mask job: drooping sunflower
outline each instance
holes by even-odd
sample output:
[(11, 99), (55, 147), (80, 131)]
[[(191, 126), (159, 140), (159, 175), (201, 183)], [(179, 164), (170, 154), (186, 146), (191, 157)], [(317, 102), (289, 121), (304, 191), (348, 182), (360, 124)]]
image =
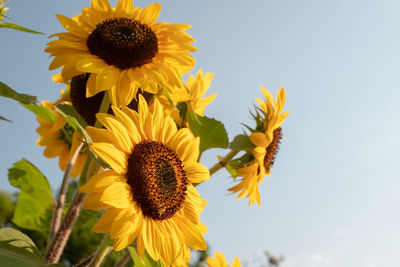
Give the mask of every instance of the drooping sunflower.
[(156, 22), (161, 10), (161, 5), (157, 3), (148, 5), (145, 9), (133, 6), (133, 0), (119, 0), (113, 9), (107, 0), (92, 0), (91, 7), (84, 8), (81, 13), (71, 19), (61, 15), (56, 15), (60, 22), (68, 32), (51, 35), (60, 39), (51, 41), (45, 51), (50, 53), (54, 58), (50, 65), (49, 69), (56, 69), (62, 67), (61, 75), (65, 83), (81, 73), (90, 73), (87, 84), (86, 97), (92, 96), (101, 91), (109, 90), (110, 99), (113, 105), (120, 106), (128, 105), (135, 96), (139, 88), (155, 95), (160, 87), (172, 92), (175, 87), (181, 88), (182, 84), (181, 76), (193, 68), (195, 61), (190, 53), (197, 50), (191, 43), (195, 41), (191, 36), (183, 31), (189, 29), (191, 25), (183, 24), (171, 24), (163, 22)]
[(198, 162), (199, 154), (199, 138), (195, 138), (187, 128), (178, 129), (172, 118), (164, 115), (161, 104), (156, 99), (150, 109), (143, 96), (139, 95), (138, 112), (132, 110), (126, 107), (120, 109), (113, 107), (114, 115), (98, 113), (97, 118), (106, 129), (87, 127), (86, 130), (93, 140), (89, 145), (92, 151), (108, 164), (111, 169), (92, 177), (85, 186), (81, 186), (80, 191), (89, 194), (83, 205), (85, 209), (106, 210), (92, 230), (101, 233), (110, 232), (110, 236), (114, 241), (114, 249), (118, 251), (124, 249), (136, 239), (139, 256), (143, 255), (145, 249), (154, 260), (160, 259), (168, 266), (178, 259), (183, 257), (189, 247), (199, 250), (206, 250), (206, 244), (203, 235), (206, 231), (206, 226), (199, 221), (205, 202), (191, 183), (198, 183), (209, 179), (209, 172), (207, 168)]
[(232, 265), (228, 265), (228, 264), (226, 261), (225, 255), (223, 251), (221, 255), (217, 252), (215, 252), (214, 257), (214, 259), (210, 257), (207, 257), (207, 261), (205, 263), (210, 267), (241, 267), (241, 263), (238, 257), (235, 257), (233, 262)]
[(258, 185), (260, 183), (264, 180), (265, 175), (269, 176), (279, 145), (282, 135), (281, 125), (289, 113), (289, 111), (281, 113), (285, 102), (286, 96), (285, 91), (282, 87), (277, 94), (277, 100), (275, 101), (269, 91), (260, 86), (266, 100), (264, 100), (257, 98), (257, 102), (259, 103), (261, 110), (264, 115), (263, 122), (263, 132), (255, 131), (251, 133), (250, 138), (251, 142), (256, 146), (252, 152), (254, 159), (244, 167), (236, 170), (237, 174), (244, 178), (237, 184), (228, 190), (235, 193), (240, 192), (237, 197), (240, 198), (246, 195), (249, 199), (249, 205), (254, 204), (255, 200), (259, 206), (260, 204), (260, 195)]
[[(42, 101), (41, 105), (47, 108), (56, 115), (56, 119), (53, 121), (37, 116), (37, 120), (40, 125), (36, 130), (36, 131), (40, 136), (37, 142), (37, 145), (46, 147), (43, 152), (44, 156), (50, 158), (59, 157), (59, 166), (62, 171), (66, 171), (65, 170), (69, 161), (73, 156), (77, 148), (80, 146), (83, 136), (70, 127), (65, 120), (53, 107), (53, 103), (49, 101)], [(71, 171), (71, 176), (76, 177), (81, 173), (86, 155), (86, 149), (82, 148)]]

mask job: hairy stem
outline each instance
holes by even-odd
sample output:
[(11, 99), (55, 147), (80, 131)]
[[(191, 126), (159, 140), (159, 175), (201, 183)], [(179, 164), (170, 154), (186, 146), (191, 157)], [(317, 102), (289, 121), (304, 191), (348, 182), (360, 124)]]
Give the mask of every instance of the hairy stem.
[(49, 240), (54, 237), (55, 234), (58, 230), (60, 226), (60, 223), (62, 215), (62, 210), (65, 202), (67, 190), (68, 190), (68, 181), (74, 165), (80, 152), (83, 145), (83, 143), (82, 142), (78, 148), (77, 148), (72, 157), (69, 161), (66, 168), (63, 179), (61, 187), (59, 192), (58, 199), (53, 215), (52, 220), (49, 237)]
[(209, 169), (210, 173), (210, 175), (212, 175), (222, 168), (224, 168), (229, 162), (239, 151), (240, 150), (232, 150), (220, 160), (214, 166)]
[(127, 253), (122, 257), (120, 261), (115, 264), (114, 267), (123, 267), (131, 258), (131, 256), (129, 252)]
[(53, 264), (58, 262), (67, 241), (72, 231), (72, 229), (80, 213), (81, 205), (85, 197), (85, 194), (78, 192), (75, 195), (60, 227), (56, 234), (52, 240), (48, 249), (45, 256), (46, 262), (49, 264)]
[(94, 256), (89, 266), (90, 267), (97, 267), (101, 266), (102, 263), (108, 254), (110, 251), (111, 253), (112, 248), (110, 240), (107, 233), (102, 242)]
[(87, 267), (90, 263), (94, 257), (96, 255), (94, 254), (91, 255), (83, 260), (77, 264), (72, 267)]

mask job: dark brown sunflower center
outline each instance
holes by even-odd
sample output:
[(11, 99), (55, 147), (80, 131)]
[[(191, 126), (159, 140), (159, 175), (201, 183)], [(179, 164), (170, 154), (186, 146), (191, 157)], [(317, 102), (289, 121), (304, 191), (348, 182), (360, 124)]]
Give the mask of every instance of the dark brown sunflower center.
[(279, 144), (282, 137), (282, 130), (280, 126), (279, 128), (275, 129), (273, 133), (273, 139), (271, 143), (268, 146), (266, 150), (266, 154), (264, 157), (264, 166), (266, 170), (266, 172), (269, 172), (271, 169), (274, 163), (275, 157), (277, 153), (279, 148)]
[(144, 141), (136, 145), (128, 160), (127, 182), (130, 186), (134, 201), (140, 206), (144, 215), (150, 217), (155, 220), (162, 220), (170, 218), (181, 208), (185, 200), (188, 181), (186, 174), (183, 168), (182, 163), (178, 156), (172, 149), (160, 142), (154, 141)]
[[(104, 92), (101, 92), (91, 97), (87, 98), (86, 95), (86, 85), (89, 77), (88, 73), (76, 76), (72, 78), (70, 86), (70, 96), (72, 104), (76, 111), (80, 114), (87, 124), (93, 126), (96, 120), (95, 114), (98, 113), (102, 100), (104, 96)], [(137, 111), (138, 107), (138, 99), (136, 96), (127, 107)], [(138, 93), (142, 94), (147, 102), (151, 99), (153, 95), (140, 89)], [(109, 114), (113, 114), (111, 107), (108, 111)]]
[(96, 27), (87, 39), (87, 45), (91, 54), (95, 55), (104, 60), (107, 64), (115, 66), (122, 70), (126, 69), (139, 67), (152, 61), (158, 51), (158, 41), (156, 36), (150, 27), (134, 19), (120, 17), (105, 20), (96, 26)]

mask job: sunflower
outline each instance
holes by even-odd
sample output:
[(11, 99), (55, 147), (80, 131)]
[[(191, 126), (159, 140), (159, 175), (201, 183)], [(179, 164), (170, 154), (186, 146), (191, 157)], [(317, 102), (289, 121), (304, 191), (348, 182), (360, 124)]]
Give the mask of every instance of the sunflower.
[(203, 98), (200, 98), (206, 93), (210, 86), (212, 80), (215, 74), (207, 72), (208, 73), (204, 74), (202, 69), (199, 69), (196, 76), (190, 75), (183, 88), (184, 90), (169, 95), (171, 102), (162, 94), (158, 94), (158, 97), (165, 111), (173, 117), (176, 122), (181, 123), (179, 111), (176, 106), (178, 102), (184, 102), (189, 101), (192, 109), (195, 113), (201, 116), (204, 116), (205, 108), (208, 105), (214, 100), (217, 95), (218, 94), (214, 94)]
[(199, 154), (199, 138), (195, 138), (187, 128), (178, 129), (172, 118), (164, 115), (161, 104), (156, 99), (150, 109), (143, 96), (139, 95), (138, 112), (132, 110), (126, 107), (120, 109), (113, 107), (114, 115), (99, 113), (96, 118), (104, 125), (105, 129), (100, 129), (88, 126), (86, 130), (93, 140), (89, 145), (92, 151), (108, 164), (111, 169), (92, 177), (85, 185), (80, 188), (81, 192), (89, 194), (83, 205), (85, 209), (106, 210), (94, 226), (93, 231), (100, 233), (110, 232), (110, 236), (114, 241), (114, 250), (120, 251), (136, 240), (139, 255), (142, 256), (145, 250), (156, 261), (160, 259), (168, 266), (180, 258), (184, 258), (188, 247), (198, 250), (206, 250), (206, 245), (203, 234), (207, 231), (205, 225), (200, 222), (200, 214), (205, 206), (205, 202), (192, 184), (202, 182), (209, 179), (209, 172), (207, 168), (198, 162)]
[(223, 254), (219, 254), (218, 252), (215, 252), (213, 260), (211, 257), (207, 257), (207, 261), (205, 262), (209, 267), (241, 267), (241, 263), (237, 256), (234, 260), (232, 264), (233, 265), (228, 266), (227, 262), (226, 261), (224, 252), (221, 253)]
[(214, 76), (214, 74), (208, 72), (204, 75), (202, 69), (199, 70), (195, 78), (191, 73), (185, 85), (188, 91), (191, 96), (190, 102), (193, 110), (197, 115), (203, 116), (205, 111), (205, 107), (211, 103), (215, 98), (218, 94), (214, 94), (203, 98), (200, 98), (205, 94), (209, 87)]
[(107, 0), (92, 0), (91, 7), (83, 8), (82, 13), (70, 19), (62, 15), (57, 15), (58, 20), (68, 32), (53, 34), (59, 39), (49, 42), (45, 51), (55, 57), (48, 68), (52, 70), (62, 67), (61, 76), (65, 82), (82, 73), (90, 73), (87, 84), (86, 96), (90, 97), (101, 91), (109, 90), (110, 99), (113, 105), (119, 106), (128, 105), (135, 96), (139, 88), (153, 94), (157, 93), (160, 86), (168, 91), (172, 92), (175, 87), (182, 88), (182, 81), (181, 76), (193, 68), (195, 61), (190, 53), (197, 50), (191, 43), (195, 41), (191, 36), (183, 31), (189, 29), (191, 25), (183, 24), (171, 24), (163, 22), (155, 22), (161, 12), (161, 7), (159, 3), (150, 4), (144, 9), (133, 7), (133, 0), (119, 0), (113, 9)]
[[(49, 101), (42, 101), (41, 105), (49, 109), (56, 115), (56, 119), (53, 121), (37, 116), (37, 120), (40, 125), (36, 130), (36, 131), (40, 136), (37, 142), (37, 145), (46, 147), (43, 153), (46, 157), (50, 158), (59, 157), (59, 166), (62, 171), (65, 171), (68, 163), (81, 143), (83, 136), (70, 127), (65, 120), (53, 107), (53, 103)], [(86, 156), (85, 149), (82, 149), (77, 158), (71, 172), (71, 177), (76, 177), (81, 173)]]
[(235, 193), (239, 191), (238, 199), (246, 195), (249, 199), (249, 205), (253, 204), (256, 200), (258, 205), (260, 205), (260, 195), (258, 185), (260, 183), (264, 180), (265, 175), (269, 176), (271, 168), (274, 162), (275, 156), (277, 152), (282, 135), (281, 125), (289, 113), (289, 111), (281, 113), (284, 105), (286, 96), (283, 87), (277, 94), (277, 101), (275, 101), (270, 93), (264, 88), (260, 86), (266, 100), (264, 100), (257, 98), (257, 101), (264, 116), (262, 123), (263, 132), (255, 131), (251, 133), (250, 138), (251, 142), (256, 146), (252, 152), (254, 159), (246, 166), (235, 171), (240, 176), (244, 178), (238, 184), (228, 190)]

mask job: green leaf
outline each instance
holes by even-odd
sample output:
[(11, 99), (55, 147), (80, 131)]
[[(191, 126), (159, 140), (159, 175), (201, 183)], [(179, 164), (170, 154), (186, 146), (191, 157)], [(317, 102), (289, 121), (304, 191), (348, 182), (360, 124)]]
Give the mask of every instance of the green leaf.
[(75, 130), (84, 135), (87, 142), (91, 142), (91, 138), (90, 137), (85, 130), (86, 125), (87, 126), (86, 122), (76, 110), (71, 106), (67, 104), (59, 104), (55, 106), (55, 108), (64, 118), (71, 127)]
[(200, 137), (200, 151), (202, 152), (210, 148), (227, 148), (229, 143), (227, 133), (224, 126), (220, 121), (204, 116), (203, 117), (198, 115), (192, 111), (189, 112), (187, 117), (189, 124), (189, 126), (194, 135)]
[(248, 135), (237, 135), (231, 143), (230, 142), (229, 148), (238, 150), (251, 151), (256, 147), (251, 141)]
[(179, 114), (181, 119), (185, 119), (186, 118), (187, 110), (188, 112), (188, 107), (186, 102), (179, 102), (177, 105), (177, 109), (179, 110)]
[(13, 122), (9, 120), (1, 116), (0, 115), (0, 120), (1, 120), (7, 121), (11, 123)]
[(53, 122), (56, 120), (57, 116), (57, 115), (47, 108), (45, 107), (34, 104), (20, 104), (32, 112), (36, 115), (43, 118)]
[(144, 263), (142, 261), (138, 255), (136, 251), (133, 247), (128, 247), (128, 249), (131, 255), (131, 257), (134, 263), (134, 267), (145, 267)]
[(37, 34), (44, 34), (44, 33), (32, 30), (16, 24), (12, 23), (9, 23), (5, 22), (0, 24), (0, 28), (8, 28), (25, 32)]
[(0, 227), (3, 227), (4, 224), (9, 222), (11, 219), (13, 215), (15, 206), (12, 196), (10, 193), (3, 191), (0, 190)]
[(15, 229), (9, 228), (0, 229), (0, 260), (1, 266), (26, 267), (26, 266), (33, 267), (42, 267), (46, 266), (45, 260), (41, 257), (40, 253), (32, 240), (27, 236), (19, 231)]
[(131, 247), (128, 247), (128, 249), (131, 255), (132, 259), (134, 263), (134, 267), (163, 267), (164, 265), (159, 261), (157, 262), (152, 259), (148, 254), (146, 251), (143, 256), (143, 261), (141, 260), (136, 251), (135, 248)]
[(235, 180), (238, 175), (235, 169), (229, 164), (228, 163), (225, 167), (226, 169), (233, 178), (234, 178)]
[(12, 168), (9, 169), (8, 176), (11, 185), (21, 190), (20, 194), (19, 194), (12, 222), (21, 227), (26, 229), (42, 231), (46, 231), (50, 223), (51, 217), (51, 212), (53, 211), (54, 203), (50, 185), (46, 178), (33, 164), (26, 160), (22, 159), (14, 164)]
[(0, 83), (0, 96), (1, 96), (13, 99), (21, 103), (26, 104), (33, 104), (37, 102), (37, 97), (35, 96), (25, 94), (21, 94), (17, 92), (5, 84), (1, 82)]
[(246, 153), (240, 157), (232, 160), (228, 163), (233, 169), (237, 170), (237, 169), (245, 167), (247, 163), (251, 162), (254, 158), (255, 157), (251, 154), (247, 152), (248, 153)]

